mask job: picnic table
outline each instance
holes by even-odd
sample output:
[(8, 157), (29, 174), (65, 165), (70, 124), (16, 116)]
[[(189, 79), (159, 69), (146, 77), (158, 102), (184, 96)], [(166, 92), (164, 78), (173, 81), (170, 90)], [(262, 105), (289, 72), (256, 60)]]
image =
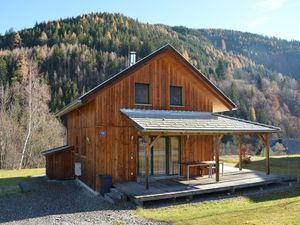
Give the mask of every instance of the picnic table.
[[(179, 164), (184, 165), (186, 166), (187, 174), (187, 180), (189, 180), (189, 171), (191, 167), (200, 167), (198, 168), (208, 167), (209, 169), (209, 175), (207, 176), (212, 177), (213, 173), (213, 167), (216, 166), (216, 161), (200, 161), (198, 162), (191, 162), (181, 163)], [(223, 161), (219, 161), (219, 165), (220, 163), (222, 166), (222, 177), (224, 173), (224, 163)]]

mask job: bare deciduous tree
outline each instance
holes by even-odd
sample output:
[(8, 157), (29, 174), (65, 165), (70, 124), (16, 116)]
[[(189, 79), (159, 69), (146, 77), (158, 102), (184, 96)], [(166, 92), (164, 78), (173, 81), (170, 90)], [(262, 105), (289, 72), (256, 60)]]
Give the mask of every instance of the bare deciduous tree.
[(26, 167), (44, 167), (44, 158), (40, 155), (40, 151), (61, 145), (63, 144), (63, 128), (59, 120), (50, 113), (48, 105), (51, 96), (49, 87), (45, 82), (43, 78), (38, 72), (37, 66), (28, 59), (28, 74), (23, 74), (20, 79), (16, 80), (9, 86), (0, 85), (0, 168), (16, 168), (20, 169)]

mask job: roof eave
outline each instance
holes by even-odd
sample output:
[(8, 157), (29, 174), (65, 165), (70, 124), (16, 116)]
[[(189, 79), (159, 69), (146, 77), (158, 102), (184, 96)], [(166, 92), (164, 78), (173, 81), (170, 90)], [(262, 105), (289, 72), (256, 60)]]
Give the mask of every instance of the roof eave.
[(280, 132), (281, 132), (281, 128), (279, 127), (278, 127), (271, 125), (261, 123), (253, 121), (251, 121), (239, 118), (229, 116), (217, 113), (214, 113), (212, 114), (218, 116), (223, 117), (229, 119), (235, 120), (243, 122), (252, 124), (265, 127), (271, 129), (276, 130)]
[(71, 111), (73, 111), (73, 110), (78, 108), (83, 104), (81, 99), (78, 99), (72, 102), (68, 105), (64, 107), (64, 108), (57, 112), (55, 114), (56, 117), (60, 117), (66, 114)]
[(151, 129), (147, 129), (143, 128), (145, 129), (139, 129), (142, 133), (146, 134), (147, 133), (151, 134), (152, 133), (169, 133), (188, 134), (241, 134), (260, 133), (279, 133), (282, 131), (280, 130), (179, 130), (173, 129), (175, 130), (169, 129), (170, 130), (159, 129), (149, 130)]
[(53, 155), (57, 153), (62, 152), (69, 149), (73, 148), (73, 146), (67, 145), (63, 145), (65, 146), (58, 147), (51, 149), (40, 152), (40, 154), (41, 154), (46, 157), (49, 156)]

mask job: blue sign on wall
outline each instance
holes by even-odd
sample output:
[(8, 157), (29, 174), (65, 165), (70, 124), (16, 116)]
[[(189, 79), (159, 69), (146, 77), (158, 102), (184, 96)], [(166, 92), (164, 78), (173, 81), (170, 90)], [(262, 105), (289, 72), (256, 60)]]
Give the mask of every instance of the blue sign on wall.
[(106, 136), (106, 132), (104, 131), (100, 131), (99, 134), (99, 136), (103, 137)]

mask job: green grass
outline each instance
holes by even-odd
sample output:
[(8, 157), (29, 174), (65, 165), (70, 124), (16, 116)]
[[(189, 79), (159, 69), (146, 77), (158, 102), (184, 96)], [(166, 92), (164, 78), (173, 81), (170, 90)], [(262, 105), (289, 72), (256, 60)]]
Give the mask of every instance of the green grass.
[[(154, 209), (138, 209), (136, 213), (140, 216), (153, 221), (162, 221), (174, 224), (223, 224), (239, 225), (242, 224), (253, 224), (257, 225), (268, 224), (300, 224), (300, 155), (294, 155), (292, 156), (275, 156), (270, 159), (271, 172), (276, 173), (297, 176), (298, 180), (298, 185), (296, 189), (292, 191), (276, 193), (271, 193), (263, 195), (233, 198), (222, 202), (207, 202), (190, 205), (186, 204)], [(261, 157), (252, 157), (250, 164), (244, 166), (244, 168), (265, 171), (265, 160)], [(223, 157), (223, 159), (227, 165), (237, 165), (237, 157)]]
[(18, 185), (21, 181), (25, 181), (30, 179), (31, 176), (45, 174), (45, 168), (36, 168), (35, 169), (31, 169), (11, 170), (0, 170), (0, 196), (3, 195), (20, 192), (19, 186)]

